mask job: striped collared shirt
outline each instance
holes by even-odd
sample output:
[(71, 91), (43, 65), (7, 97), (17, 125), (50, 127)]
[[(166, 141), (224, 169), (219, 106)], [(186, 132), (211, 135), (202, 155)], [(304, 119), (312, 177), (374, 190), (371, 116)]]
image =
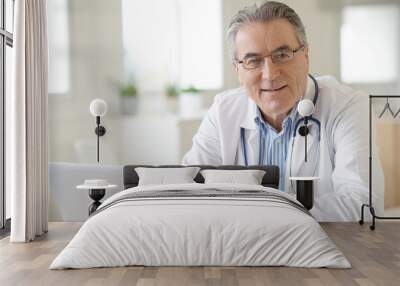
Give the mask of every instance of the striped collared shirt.
[(285, 191), (285, 172), (286, 160), (290, 141), (293, 134), (294, 122), (297, 111), (297, 103), (290, 112), (283, 122), (283, 129), (279, 132), (267, 122), (265, 122), (257, 105), (255, 105), (256, 113), (255, 121), (259, 129), (260, 135), (260, 152), (259, 157), (260, 159), (259, 164), (264, 165), (275, 165), (279, 167), (280, 173), (279, 187), (281, 191)]

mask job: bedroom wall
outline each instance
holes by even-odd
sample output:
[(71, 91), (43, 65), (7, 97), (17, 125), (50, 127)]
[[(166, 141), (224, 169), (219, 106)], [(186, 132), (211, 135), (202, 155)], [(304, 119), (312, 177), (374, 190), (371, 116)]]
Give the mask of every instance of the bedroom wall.
[[(115, 80), (123, 78), (123, 43), (121, 27), (121, 2), (104, 0), (68, 0), (69, 16), (71, 83), (70, 90), (65, 94), (49, 95), (49, 124), (50, 162), (95, 163), (95, 148), (94, 119), (89, 113), (89, 104), (92, 99), (100, 97), (108, 101), (109, 109), (107, 115), (102, 121), (108, 132), (101, 140), (101, 163), (121, 165), (130, 163), (167, 164), (179, 163), (182, 157), (190, 147), (193, 135), (197, 129), (204, 113), (187, 118), (168, 111), (167, 102), (159, 97), (142, 97), (140, 116), (120, 116), (119, 111), (119, 97)], [(315, 75), (332, 75), (340, 80), (340, 37), (341, 17), (340, 10), (333, 5), (325, 5), (327, 1), (319, 0), (298, 1), (294, 0), (281, 0), (295, 9), (303, 20), (306, 27), (310, 48), (310, 72)], [(238, 86), (237, 76), (229, 59), (225, 38), (225, 34), (231, 17), (244, 6), (252, 5), (256, 1), (244, 0), (222, 0), (222, 18), (224, 35), (223, 72), (224, 83), (222, 89), (205, 91), (203, 95), (203, 105), (205, 110), (210, 106), (215, 95), (222, 90)], [(368, 91), (395, 92), (400, 90), (400, 82), (392, 85), (384, 85), (356, 86)], [(72, 205), (66, 207), (68, 212), (74, 212)], [(384, 146), (379, 144), (379, 150), (389, 150)], [(76, 187), (71, 183), (70, 190)]]

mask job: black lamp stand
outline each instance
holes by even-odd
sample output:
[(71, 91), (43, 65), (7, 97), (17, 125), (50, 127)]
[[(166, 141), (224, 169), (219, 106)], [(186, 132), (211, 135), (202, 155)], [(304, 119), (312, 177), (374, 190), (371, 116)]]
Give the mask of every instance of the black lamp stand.
[(88, 210), (89, 216), (94, 212), (97, 210), (97, 209), (101, 204), (100, 200), (104, 197), (105, 193), (105, 189), (89, 189), (89, 196), (94, 202), (90, 205), (89, 206)]
[(106, 133), (106, 129), (102, 126), (100, 124), (100, 116), (96, 116), (96, 122), (97, 126), (95, 130), (95, 134), (97, 135), (97, 162), (99, 162), (99, 137), (104, 135)]
[(296, 199), (303, 204), (303, 205), (307, 210), (311, 210), (313, 207), (314, 199), (313, 184), (313, 180), (297, 180), (296, 183)]

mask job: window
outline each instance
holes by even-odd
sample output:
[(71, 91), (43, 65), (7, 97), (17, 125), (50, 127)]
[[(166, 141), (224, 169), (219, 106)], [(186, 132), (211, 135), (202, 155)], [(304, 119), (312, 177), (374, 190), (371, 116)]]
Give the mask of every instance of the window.
[(14, 6), (14, 1), (12, 0), (5, 0), (5, 17), (4, 15), (5, 21), (5, 30), (11, 33), (13, 33), (13, 18), (14, 12), (13, 14)]
[(180, 81), (181, 85), (186, 86), (193, 84), (202, 89), (217, 89), (222, 87), (222, 43), (223, 39), (222, 30), (222, 19), (221, 2), (216, 0), (198, 1), (194, 1), (180, 0), (180, 7), (180, 34), (181, 56)]
[[(9, 208), (10, 194), (6, 193), (4, 177), (5, 178), (4, 158), (5, 152), (5, 124), (4, 119), (5, 111), (6, 97), (11, 91), (11, 75), (12, 63), (13, 30), (14, 0), (0, 0), (0, 64), (0, 122), (0, 230), (0, 235), (9, 230), (10, 206)], [(5, 228), (6, 224), (8, 228)]]
[(400, 10), (398, 5), (392, 4), (384, 5), (370, 5), (344, 6), (342, 14), (343, 22), (341, 30), (341, 69), (342, 81), (349, 83), (392, 83), (399, 80), (400, 58), (399, 59), (400, 39), (399, 31), (400, 23)]
[(70, 70), (69, 41), (68, 0), (52, 0), (47, 2), (48, 16), (48, 22), (51, 23), (48, 27), (49, 43), (49, 77), (48, 92), (49, 94), (64, 95), (69, 92), (70, 82)]
[(222, 87), (223, 44), (222, 27), (222, 5), (220, 0), (160, 0), (138, 1), (122, 0), (122, 20), (125, 73), (134, 77), (143, 91), (161, 91), (167, 83), (175, 82), (183, 86), (193, 85), (201, 89), (217, 89)]

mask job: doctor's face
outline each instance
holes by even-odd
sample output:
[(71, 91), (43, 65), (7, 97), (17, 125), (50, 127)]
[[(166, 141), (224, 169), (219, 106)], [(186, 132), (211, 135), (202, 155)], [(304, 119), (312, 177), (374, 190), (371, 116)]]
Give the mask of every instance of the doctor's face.
[[(307, 47), (299, 49), (302, 46), (296, 36), (295, 28), (285, 19), (278, 19), (269, 22), (261, 23), (251, 23), (241, 28), (237, 34), (236, 41), (236, 58), (238, 61), (247, 60), (246, 64), (236, 63), (235, 67), (238, 73), (240, 83), (246, 88), (248, 94), (256, 103), (262, 112), (264, 117), (273, 118), (285, 117), (300, 97), (304, 94), (306, 87), (309, 64)], [(253, 59), (257, 60), (257, 56), (266, 56), (271, 55), (271, 53), (275, 55), (273, 60), (270, 56), (264, 58), (264, 64), (261, 64), (258, 68), (254, 68)], [(290, 60), (279, 60), (285, 58), (285, 54), (278, 52), (283, 51), (296, 51)]]

